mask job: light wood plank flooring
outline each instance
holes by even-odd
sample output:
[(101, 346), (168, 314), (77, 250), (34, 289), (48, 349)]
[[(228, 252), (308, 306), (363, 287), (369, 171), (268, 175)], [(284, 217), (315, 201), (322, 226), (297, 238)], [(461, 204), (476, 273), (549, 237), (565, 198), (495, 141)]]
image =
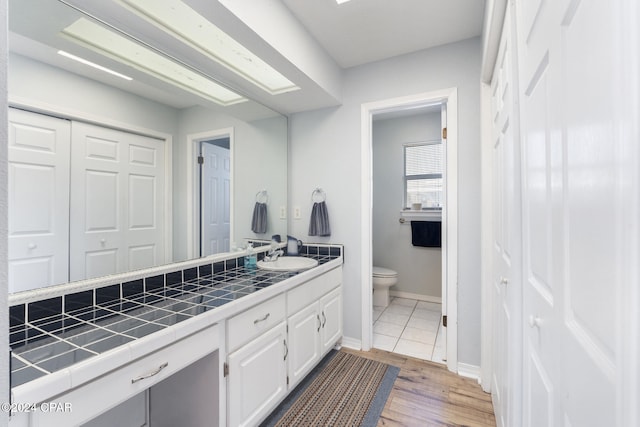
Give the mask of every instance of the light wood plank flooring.
[(482, 391), (481, 387), (472, 379), (461, 377), (448, 371), (444, 365), (417, 359), (376, 349), (366, 352), (343, 348), (340, 350), (396, 366), (401, 369), (377, 426), (420, 427), (443, 426), (472, 426), (477, 427), (496, 426), (493, 408), (490, 395)]

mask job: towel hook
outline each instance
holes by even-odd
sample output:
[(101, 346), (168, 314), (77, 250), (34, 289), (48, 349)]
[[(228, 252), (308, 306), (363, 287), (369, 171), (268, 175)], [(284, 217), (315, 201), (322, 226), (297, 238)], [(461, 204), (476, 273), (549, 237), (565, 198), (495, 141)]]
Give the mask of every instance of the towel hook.
[[(326, 200), (326, 193), (322, 189), (318, 187), (319, 188), (314, 189), (311, 196), (311, 200), (316, 203), (323, 202)], [(319, 200), (315, 199), (318, 195), (321, 199)]]
[(269, 199), (267, 191), (265, 189), (258, 191), (256, 194), (256, 202), (261, 203), (268, 203), (268, 199)]

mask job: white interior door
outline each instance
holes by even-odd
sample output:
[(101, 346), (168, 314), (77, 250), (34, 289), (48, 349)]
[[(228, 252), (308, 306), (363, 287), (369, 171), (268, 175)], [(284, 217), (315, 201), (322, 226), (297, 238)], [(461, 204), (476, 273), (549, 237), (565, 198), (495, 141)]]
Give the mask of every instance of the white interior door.
[(71, 280), (78, 280), (153, 266), (164, 262), (164, 155), (163, 142), (156, 139), (74, 121), (72, 129), (72, 159), (71, 204), (70, 271)]
[(628, 306), (624, 296), (627, 289), (638, 285), (624, 280), (633, 276), (638, 261), (625, 256), (634, 241), (621, 219), (628, 215), (628, 200), (635, 198), (635, 219), (637, 225), (637, 181), (632, 184), (624, 177), (633, 176), (633, 162), (628, 159), (638, 159), (637, 140), (626, 134), (628, 122), (620, 120), (628, 114), (622, 106), (627, 104), (623, 79), (637, 82), (637, 77), (623, 66), (629, 53), (621, 51), (625, 40), (619, 31), (629, 24), (622, 7), (624, 1), (519, 1), (517, 5), (521, 88), (524, 184), (524, 316), (528, 326), (524, 328), (524, 426), (570, 425), (574, 426), (633, 425), (623, 414), (632, 412), (624, 403), (628, 392), (636, 390), (634, 407), (637, 403), (637, 385), (628, 388), (630, 367), (637, 370), (637, 362), (626, 362), (635, 349), (629, 323), (624, 321), (625, 307), (638, 307), (638, 300)]
[(230, 176), (231, 170), (230, 150), (203, 140), (200, 144), (201, 172), (201, 257), (221, 252), (228, 252), (230, 248)]
[(504, 28), (492, 81), (493, 155), (493, 250), (492, 304), (493, 308), (493, 374), (491, 387), (498, 427), (521, 425), (521, 381), (522, 335), (521, 216), (520, 146), (516, 105), (517, 90), (511, 14), (512, 8), (507, 6)]
[(38, 288), (68, 282), (69, 178), (70, 144), (70, 121), (15, 109), (9, 109), (8, 148), (8, 242), (9, 248), (8, 261), (9, 293)]

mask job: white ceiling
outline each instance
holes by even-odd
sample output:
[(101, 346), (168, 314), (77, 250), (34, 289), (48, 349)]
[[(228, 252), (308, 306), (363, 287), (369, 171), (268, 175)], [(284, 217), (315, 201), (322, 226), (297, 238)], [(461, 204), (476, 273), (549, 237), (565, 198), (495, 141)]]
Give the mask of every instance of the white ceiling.
[(340, 5), (334, 0), (281, 0), (342, 68), (347, 68), (482, 35), (485, 0), (352, 0)]

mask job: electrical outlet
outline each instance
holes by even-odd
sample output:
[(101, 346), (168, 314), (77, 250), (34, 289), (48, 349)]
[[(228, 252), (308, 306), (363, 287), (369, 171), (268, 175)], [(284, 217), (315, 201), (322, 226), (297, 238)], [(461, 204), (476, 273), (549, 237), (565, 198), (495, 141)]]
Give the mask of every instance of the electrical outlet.
[(280, 209), (280, 219), (286, 219), (286, 206), (281, 206)]
[(294, 207), (294, 219), (301, 219), (301, 211), (300, 207)]

